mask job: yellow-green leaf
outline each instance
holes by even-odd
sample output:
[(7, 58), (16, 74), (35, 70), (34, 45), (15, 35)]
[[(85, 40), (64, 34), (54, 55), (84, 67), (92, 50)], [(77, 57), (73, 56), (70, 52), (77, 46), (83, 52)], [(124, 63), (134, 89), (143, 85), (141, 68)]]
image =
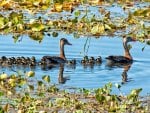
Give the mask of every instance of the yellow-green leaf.
[(50, 81), (50, 76), (46, 75), (45, 74), (42, 78), (43, 80), (49, 83)]
[(35, 76), (35, 72), (33, 71), (29, 71), (28, 73), (27, 71), (27, 76), (30, 77), (34, 77)]
[(91, 33), (94, 34), (103, 34), (104, 32), (104, 25), (102, 24), (96, 24), (93, 28), (92, 26)]
[(32, 31), (40, 31), (44, 30), (45, 26), (41, 23), (33, 23), (31, 26)]
[(1, 74), (0, 77), (1, 81), (3, 79), (5, 79), (9, 76), (8, 75), (4, 73), (5, 74)]
[(5, 22), (4, 23), (5, 18), (1, 15), (0, 16), (0, 28), (2, 28), (4, 26)]

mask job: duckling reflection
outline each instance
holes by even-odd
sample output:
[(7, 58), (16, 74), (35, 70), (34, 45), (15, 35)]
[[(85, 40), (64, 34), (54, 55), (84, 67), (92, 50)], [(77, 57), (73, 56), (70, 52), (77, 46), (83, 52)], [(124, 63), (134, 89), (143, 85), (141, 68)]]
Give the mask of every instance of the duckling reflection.
[(67, 60), (66, 64), (65, 64), (68, 68), (75, 69), (76, 69), (76, 65), (77, 63), (76, 59), (71, 59), (73, 60)]
[(63, 76), (64, 68), (64, 64), (60, 64), (58, 77), (58, 81), (60, 84), (64, 84), (67, 80), (70, 80), (69, 77), (65, 77)]

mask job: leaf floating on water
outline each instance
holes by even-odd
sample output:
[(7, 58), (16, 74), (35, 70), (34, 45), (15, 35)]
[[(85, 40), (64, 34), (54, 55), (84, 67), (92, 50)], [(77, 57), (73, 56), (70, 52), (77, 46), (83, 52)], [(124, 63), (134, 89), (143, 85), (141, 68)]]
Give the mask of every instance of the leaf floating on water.
[(76, 17), (80, 16), (81, 12), (78, 10), (77, 11), (76, 10), (74, 14)]
[(75, 113), (84, 113), (84, 111), (82, 110), (76, 110)]
[(32, 31), (40, 31), (44, 30), (45, 26), (41, 23), (35, 23), (31, 24), (31, 27)]
[(116, 83), (115, 85), (119, 90), (121, 87), (121, 85)]
[(138, 22), (134, 16), (133, 16), (130, 12), (126, 21), (130, 24), (134, 24), (138, 23)]
[(16, 84), (16, 79), (15, 78), (11, 78), (8, 80), (8, 84), (12, 86), (10, 87), (14, 87)]
[(150, 45), (150, 40), (145, 43), (148, 45)]
[(103, 34), (105, 30), (104, 25), (102, 24), (96, 24), (93, 28), (92, 26), (91, 33), (95, 35), (99, 34)]
[(6, 79), (8, 76), (8, 75), (4, 73), (5, 74), (1, 74), (0, 76), (0, 80)]
[(53, 32), (52, 35), (53, 37), (57, 37), (58, 35), (58, 33), (57, 32)]
[(2, 7), (6, 9), (10, 9), (12, 4), (11, 3), (10, 1), (4, 0), (0, 2), (0, 7)]
[(63, 5), (59, 3), (55, 3), (54, 6), (54, 11), (59, 12), (61, 12), (63, 9)]
[(34, 77), (35, 76), (35, 72), (33, 71), (29, 71), (28, 73), (27, 71), (27, 76), (30, 77)]
[(50, 81), (50, 76), (46, 75), (45, 74), (42, 78), (43, 80), (49, 83)]
[(138, 88), (140, 89), (136, 89), (132, 90), (130, 94), (133, 95), (139, 95), (139, 94), (142, 90), (142, 88)]
[(0, 91), (0, 97), (4, 95), (4, 94), (5, 93)]
[(14, 25), (16, 25), (20, 23), (22, 24), (23, 22), (23, 14), (21, 13), (12, 12), (11, 14), (10, 12), (9, 19)]
[(30, 33), (29, 36), (30, 38), (36, 41), (42, 42), (40, 41), (42, 41), (44, 37), (44, 33), (42, 32), (33, 32), (35, 33)]
[(4, 27), (3, 26), (5, 25), (5, 19), (0, 13), (0, 29)]
[(5, 105), (3, 110), (8, 113), (10, 105), (8, 104)]
[(43, 82), (42, 81), (38, 81), (38, 86), (42, 86), (43, 84)]
[(33, 91), (34, 90), (34, 86), (32, 85), (28, 85), (30, 91)]
[(150, 17), (150, 9), (149, 8), (147, 9), (139, 9), (134, 12), (133, 15), (136, 16), (149, 17)]

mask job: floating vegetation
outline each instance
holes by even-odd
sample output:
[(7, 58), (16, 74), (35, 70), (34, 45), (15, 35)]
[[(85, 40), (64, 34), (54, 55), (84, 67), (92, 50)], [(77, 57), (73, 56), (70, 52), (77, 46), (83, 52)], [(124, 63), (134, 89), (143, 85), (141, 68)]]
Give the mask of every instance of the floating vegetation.
[[(19, 72), (9, 75), (5, 73), (1, 73), (0, 76), (0, 108), (1, 112), (19, 112), (23, 113), (32, 112), (45, 112), (43, 113), (52, 112), (78, 112), (82, 113), (86, 111), (87, 112), (135, 112), (146, 113), (148, 110), (148, 105), (144, 103), (145, 101), (140, 100), (139, 94), (142, 90), (141, 88), (132, 90), (127, 96), (123, 95), (121, 91), (121, 85), (117, 84), (113, 85), (111, 82), (100, 88), (92, 90), (84, 89), (73, 89), (69, 90), (69, 89), (60, 90), (57, 86), (57, 84), (52, 84), (50, 78), (50, 76), (48, 75), (41, 76), (41, 80), (33, 79), (31, 78), (36, 78), (36, 76), (35, 72), (31, 71), (27, 72), (24, 73), (19, 71)], [(114, 86), (119, 89), (120, 93), (119, 95), (116, 95), (112, 93), (112, 87), (115, 87)]]
[[(43, 39), (43, 35), (46, 33), (55, 37), (59, 35), (56, 31), (63, 31), (67, 33), (73, 33), (75, 37), (84, 36), (94, 36), (98, 37), (103, 36), (124, 36), (126, 35), (134, 37), (141, 42), (145, 42), (145, 39), (150, 39), (149, 32), (150, 26), (149, 21), (150, 11), (148, 6), (146, 5), (142, 7), (136, 7), (136, 3), (143, 3), (147, 4), (147, 1), (141, 2), (142, 1), (130, 2), (131, 1), (124, 2), (120, 0), (115, 3), (114, 1), (96, 0), (86, 0), (88, 1), (80, 0), (62, 0), (60, 1), (54, 0), (54, 3), (50, 0), (37, 0), (36, 2), (32, 0), (27, 1), (23, 1), (11, 0), (9, 1), (3, 0), (0, 4), (2, 12), (0, 14), (0, 34), (18, 34), (22, 35), (23, 34), (28, 34), (32, 39), (40, 41)], [(125, 16), (117, 16), (112, 12), (105, 9), (109, 7), (113, 7), (117, 5), (121, 5), (117, 7), (122, 8), (122, 14)], [(96, 15), (92, 13), (91, 7), (96, 7), (98, 13)], [(68, 11), (71, 13), (62, 13)], [(46, 6), (47, 8), (42, 9)], [(34, 34), (38, 31), (39, 33)], [(81, 10), (81, 5), (83, 7)], [(12, 11), (7, 11), (10, 10)]]

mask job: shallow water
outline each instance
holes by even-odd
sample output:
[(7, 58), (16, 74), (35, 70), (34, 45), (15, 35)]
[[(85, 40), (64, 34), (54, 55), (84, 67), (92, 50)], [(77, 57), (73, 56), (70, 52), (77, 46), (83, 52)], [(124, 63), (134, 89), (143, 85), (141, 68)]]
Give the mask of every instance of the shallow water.
[[(18, 67), (12, 68), (5, 68), (1, 67), (0, 72), (15, 73), (14, 71), (25, 70), (34, 70), (36, 73), (36, 78), (41, 80), (42, 75), (50, 75), (52, 83), (59, 84), (60, 87), (64, 88), (68, 87), (87, 88), (96, 88), (100, 87), (109, 82), (121, 84), (123, 82), (122, 88), (121, 89), (123, 93), (128, 93), (131, 89), (138, 88), (143, 88), (142, 95), (145, 95), (150, 92), (150, 58), (149, 60), (150, 54), (150, 46), (146, 46), (144, 51), (141, 49), (146, 45), (138, 42), (130, 43), (132, 46), (131, 53), (135, 61), (127, 72), (128, 81), (124, 83), (122, 79), (122, 74), (124, 71), (124, 67), (107, 67), (105, 58), (109, 55), (122, 55), (123, 51), (122, 42), (121, 38), (114, 38), (106, 37), (97, 39), (95, 38), (91, 38), (90, 45), (87, 56), (94, 56), (95, 58), (102, 55), (103, 61), (102, 65), (87, 66), (83, 66), (80, 62), (83, 57), (84, 53), (84, 45), (87, 38), (86, 37), (82, 37), (78, 39), (72, 37), (74, 36), (72, 35), (61, 33), (57, 38), (55, 38), (46, 36), (40, 44), (36, 41), (32, 40), (26, 36), (22, 36), (22, 41), (14, 43), (13, 39), (11, 35), (5, 35), (7, 36), (0, 35), (0, 56), (5, 56), (9, 57), (13, 56), (17, 57), (18, 56), (29, 56), (27, 57), (35, 56), (39, 60), (45, 55), (50, 55), (54, 56), (59, 54), (59, 40), (61, 37), (65, 37), (74, 45), (70, 46), (66, 46), (65, 49), (66, 57), (69, 59), (76, 59), (78, 63), (74, 66), (69, 65), (65, 65), (63, 73), (61, 75), (61, 67), (57, 66), (51, 69), (42, 70), (40, 66), (33, 69), (29, 68)], [(118, 93), (117, 89), (113, 92)], [(67, 81), (63, 81), (65, 77)]]

